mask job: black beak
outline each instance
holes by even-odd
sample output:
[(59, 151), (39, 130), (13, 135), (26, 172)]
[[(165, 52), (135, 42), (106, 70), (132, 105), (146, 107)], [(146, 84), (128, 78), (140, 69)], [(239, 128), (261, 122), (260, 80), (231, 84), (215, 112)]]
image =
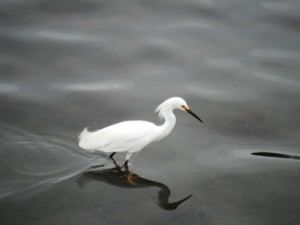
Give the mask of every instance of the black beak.
[(198, 120), (203, 123), (203, 121), (193, 112), (189, 109), (185, 109), (186, 111)]

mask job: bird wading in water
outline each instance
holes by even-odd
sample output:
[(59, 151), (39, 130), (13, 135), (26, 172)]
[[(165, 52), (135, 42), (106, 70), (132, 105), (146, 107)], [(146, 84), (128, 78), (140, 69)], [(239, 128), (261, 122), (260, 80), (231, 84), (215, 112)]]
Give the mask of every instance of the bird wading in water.
[(191, 111), (185, 100), (179, 97), (173, 97), (166, 100), (157, 107), (156, 111), (159, 117), (164, 120), (163, 124), (158, 126), (150, 122), (138, 120), (121, 122), (90, 133), (86, 127), (79, 135), (79, 146), (85, 150), (94, 151), (100, 151), (110, 153), (109, 157), (112, 158), (117, 152), (126, 152), (126, 157), (124, 165), (127, 166), (129, 161), (141, 150), (150, 143), (159, 141), (166, 137), (173, 129), (176, 123), (176, 118), (173, 112), (176, 108), (187, 112), (193, 116), (201, 122), (203, 122), (196, 114)]

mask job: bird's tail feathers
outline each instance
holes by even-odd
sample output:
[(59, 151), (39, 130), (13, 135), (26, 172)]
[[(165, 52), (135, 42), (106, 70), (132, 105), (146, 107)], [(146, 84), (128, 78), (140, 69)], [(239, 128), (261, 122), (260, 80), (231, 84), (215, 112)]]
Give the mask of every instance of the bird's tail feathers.
[(90, 134), (91, 132), (88, 131), (88, 127), (86, 127), (79, 135), (78, 140), (79, 138), (79, 142), (80, 141)]

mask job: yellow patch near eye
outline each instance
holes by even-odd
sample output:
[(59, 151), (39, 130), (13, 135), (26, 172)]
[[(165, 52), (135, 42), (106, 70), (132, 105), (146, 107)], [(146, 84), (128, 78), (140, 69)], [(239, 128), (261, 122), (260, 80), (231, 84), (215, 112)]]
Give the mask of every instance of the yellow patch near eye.
[(182, 105), (181, 107), (185, 110), (189, 110), (189, 107), (186, 105)]

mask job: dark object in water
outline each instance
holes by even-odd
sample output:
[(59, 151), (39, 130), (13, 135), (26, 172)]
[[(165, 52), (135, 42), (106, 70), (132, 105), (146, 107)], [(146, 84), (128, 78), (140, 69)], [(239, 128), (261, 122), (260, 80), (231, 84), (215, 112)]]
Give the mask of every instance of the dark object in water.
[(267, 152), (253, 152), (255, 153), (250, 153), (253, 155), (267, 157), (273, 157), (278, 158), (293, 159), (300, 160), (300, 156), (291, 155), (279, 153)]

